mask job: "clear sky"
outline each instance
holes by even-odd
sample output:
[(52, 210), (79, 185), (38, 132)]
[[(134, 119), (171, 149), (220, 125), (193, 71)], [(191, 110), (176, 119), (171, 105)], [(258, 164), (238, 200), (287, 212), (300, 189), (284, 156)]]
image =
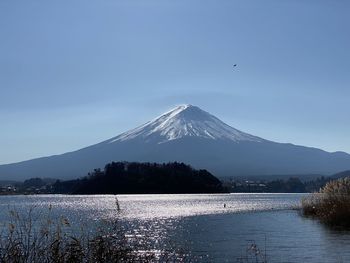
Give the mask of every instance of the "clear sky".
[(344, 0), (161, 0), (124, 0), (62, 0), (58, 1), (36, 0), (1, 0), (0, 5), (0, 164), (18, 161), (70, 151), (102, 141), (143, 123), (179, 104), (190, 103), (210, 112), (237, 129), (271, 140), (316, 147), (331, 151), (350, 151), (350, 1)]

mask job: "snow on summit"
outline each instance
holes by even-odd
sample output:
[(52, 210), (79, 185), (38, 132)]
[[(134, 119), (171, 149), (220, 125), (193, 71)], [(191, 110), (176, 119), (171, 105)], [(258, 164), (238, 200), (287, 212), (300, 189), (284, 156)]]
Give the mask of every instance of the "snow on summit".
[(250, 141), (261, 142), (263, 139), (240, 131), (226, 124), (214, 116), (202, 110), (198, 107), (187, 104), (185, 105), (181, 105), (163, 114), (152, 121), (148, 122), (143, 125), (122, 134), (106, 142), (111, 143), (121, 141), (125, 141), (133, 139), (141, 139), (145, 141), (151, 141), (161, 143), (186, 137), (197, 137), (216, 140), (228, 140), (237, 142), (242, 141)]

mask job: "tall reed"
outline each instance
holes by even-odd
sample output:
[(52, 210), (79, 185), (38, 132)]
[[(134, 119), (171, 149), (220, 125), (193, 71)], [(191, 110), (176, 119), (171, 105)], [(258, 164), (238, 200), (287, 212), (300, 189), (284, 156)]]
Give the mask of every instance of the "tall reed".
[(302, 208), (303, 214), (307, 216), (311, 216), (317, 218), (328, 225), (350, 227), (350, 178), (348, 177), (328, 182), (318, 193), (315, 193), (307, 197), (302, 200)]
[(28, 213), (23, 215), (14, 210), (9, 210), (9, 221), (2, 225), (0, 236), (0, 263), (41, 263), (52, 262), (56, 263), (75, 262), (146, 262), (153, 261), (155, 257), (154, 253), (149, 252), (139, 253), (137, 249), (128, 243), (123, 232), (120, 228), (117, 221), (108, 224), (106, 223), (91, 234), (89, 230), (81, 228), (78, 232), (76, 226), (72, 226), (67, 217), (53, 218), (51, 211), (52, 207), (50, 205), (49, 210), (45, 217), (41, 214), (34, 213), (34, 208), (29, 209)]

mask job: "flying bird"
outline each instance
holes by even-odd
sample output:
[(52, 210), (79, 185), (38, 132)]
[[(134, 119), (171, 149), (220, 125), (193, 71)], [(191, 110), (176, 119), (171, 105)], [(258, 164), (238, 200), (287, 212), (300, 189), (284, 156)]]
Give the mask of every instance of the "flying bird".
[(237, 65), (238, 64), (234, 64), (233, 67), (236, 67)]

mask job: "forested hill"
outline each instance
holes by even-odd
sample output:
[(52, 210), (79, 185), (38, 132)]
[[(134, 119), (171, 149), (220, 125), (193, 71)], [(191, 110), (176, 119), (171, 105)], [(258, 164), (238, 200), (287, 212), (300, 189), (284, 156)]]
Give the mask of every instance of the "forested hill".
[(155, 193), (159, 194), (182, 193), (218, 193), (223, 192), (223, 188), (221, 182), (214, 176), (206, 170), (194, 170), (191, 166), (176, 162), (164, 164), (150, 163), (120, 162), (113, 162), (106, 165), (103, 171), (97, 169), (92, 173), (81, 179), (66, 181), (58, 181), (53, 185), (54, 193), (85, 194), (148, 194)]

